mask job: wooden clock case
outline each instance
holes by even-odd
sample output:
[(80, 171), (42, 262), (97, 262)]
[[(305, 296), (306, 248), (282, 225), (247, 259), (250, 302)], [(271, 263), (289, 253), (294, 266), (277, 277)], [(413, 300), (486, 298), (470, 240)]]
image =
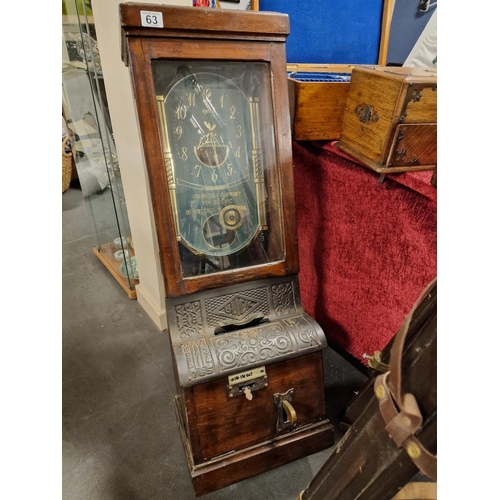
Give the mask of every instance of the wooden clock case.
[[(328, 346), (323, 331), (302, 309), (298, 281), (298, 253), (296, 235), (290, 121), (288, 103), (285, 44), (289, 29), (288, 16), (284, 14), (125, 3), (120, 5), (122, 32), (122, 59), (130, 68), (150, 186), (166, 294), (167, 318), (176, 384), (175, 404), (179, 426), (196, 495), (202, 495), (331, 446), (334, 441), (333, 428), (326, 416), (324, 395), (322, 350)], [(159, 59), (265, 62), (269, 67), (273, 108), (276, 161), (279, 182), (282, 258), (267, 263), (191, 277), (184, 276), (181, 269), (179, 246), (162, 148), (161, 133), (151, 68), (153, 61)], [(141, 11), (156, 12), (162, 16), (162, 28), (143, 27)]]

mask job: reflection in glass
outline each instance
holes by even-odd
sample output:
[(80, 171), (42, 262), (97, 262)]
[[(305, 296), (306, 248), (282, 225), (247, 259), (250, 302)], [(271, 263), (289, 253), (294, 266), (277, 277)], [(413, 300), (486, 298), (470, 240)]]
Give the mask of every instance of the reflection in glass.
[(181, 258), (181, 270), (185, 277), (275, 262), (283, 259), (282, 224), (278, 176), (274, 136), (269, 67), (267, 63), (218, 62), (190, 61), (181, 62), (158, 60), (152, 64), (164, 159)]

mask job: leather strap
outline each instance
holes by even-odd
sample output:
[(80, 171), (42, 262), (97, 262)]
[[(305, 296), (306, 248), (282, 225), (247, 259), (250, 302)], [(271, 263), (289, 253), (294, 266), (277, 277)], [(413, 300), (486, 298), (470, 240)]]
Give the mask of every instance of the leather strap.
[(414, 435), (421, 427), (423, 420), (417, 401), (413, 394), (401, 394), (401, 371), (402, 355), (404, 344), (414, 312), (436, 283), (438, 278), (434, 278), (423, 291), (413, 306), (395, 337), (391, 350), (390, 361), (390, 370), (376, 378), (374, 386), (375, 393), (379, 401), (379, 408), (386, 425), (385, 429), (398, 447), (404, 447), (410, 457), (418, 468), (424, 473), (437, 481), (437, 456), (430, 453)]

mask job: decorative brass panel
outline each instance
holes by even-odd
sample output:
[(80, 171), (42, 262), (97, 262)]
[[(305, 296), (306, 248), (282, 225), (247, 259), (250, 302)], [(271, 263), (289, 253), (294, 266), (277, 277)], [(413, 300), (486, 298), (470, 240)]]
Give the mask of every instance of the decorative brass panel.
[(171, 341), (181, 386), (188, 386), (223, 375), (227, 376), (251, 367), (263, 365), (325, 348), (327, 344), (323, 331), (311, 317), (304, 312), (298, 298), (298, 285), (297, 276), (278, 278), (237, 285), (214, 291), (206, 291), (168, 301), (167, 310)]

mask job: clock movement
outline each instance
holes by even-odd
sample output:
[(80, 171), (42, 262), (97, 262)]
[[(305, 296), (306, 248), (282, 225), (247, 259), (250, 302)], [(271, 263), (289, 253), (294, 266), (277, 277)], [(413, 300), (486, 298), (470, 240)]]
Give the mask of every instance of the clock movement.
[(290, 28), (287, 14), (128, 3), (120, 4), (123, 60), (130, 70), (150, 187), (165, 288), (168, 329), (176, 385), (175, 410), (196, 495), (204, 494), (333, 445), (333, 429), (325, 413), (322, 350), (328, 346), (322, 328), (302, 309), (298, 277), (299, 266), (295, 222), (291, 138), (286, 69), (285, 44)]

